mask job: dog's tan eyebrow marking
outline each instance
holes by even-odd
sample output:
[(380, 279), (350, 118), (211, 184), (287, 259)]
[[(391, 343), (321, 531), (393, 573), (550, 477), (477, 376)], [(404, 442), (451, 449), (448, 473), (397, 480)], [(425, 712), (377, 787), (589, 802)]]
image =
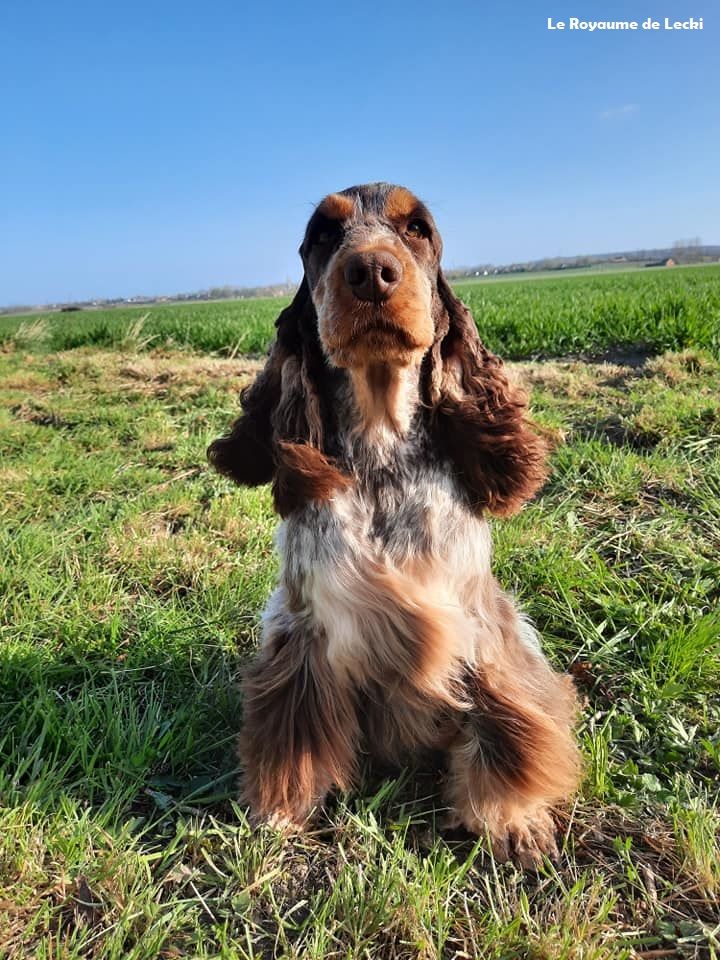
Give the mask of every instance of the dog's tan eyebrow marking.
[(353, 214), (355, 210), (355, 205), (354, 200), (350, 197), (335, 193), (333, 193), (324, 198), (318, 207), (318, 212), (332, 220), (344, 220), (350, 218)]
[(389, 192), (385, 202), (385, 215), (391, 220), (408, 218), (413, 214), (420, 204), (417, 198), (406, 188), (396, 187)]

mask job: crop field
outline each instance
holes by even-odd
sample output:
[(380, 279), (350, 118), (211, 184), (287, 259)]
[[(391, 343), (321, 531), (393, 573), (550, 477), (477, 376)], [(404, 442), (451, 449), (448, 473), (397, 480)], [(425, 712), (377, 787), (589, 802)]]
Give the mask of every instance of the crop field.
[[(720, 265), (570, 275), (539, 279), (474, 281), (454, 285), (461, 298), (471, 307), (486, 345), (508, 359), (600, 352), (612, 348), (638, 344), (653, 352), (699, 346), (720, 355)], [(274, 318), (287, 301), (277, 298), (205, 303), (137, 306), (72, 313), (35, 314), (29, 317), (0, 317), (0, 342), (31, 343), (35, 349), (65, 350), (85, 346), (133, 349), (162, 346), (193, 349), (227, 356), (264, 353), (272, 338)]]
[(0, 319), (0, 958), (141, 960), (156, 958), (326, 958), (374, 960), (720, 958), (720, 266), (460, 286), (487, 343), (514, 362), (510, 370), (530, 389), (534, 417), (555, 437), (551, 477), (542, 493), (516, 517), (494, 524), (496, 574), (538, 625), (552, 663), (574, 676), (583, 706), (578, 732), (586, 770), (579, 797), (557, 813), (562, 849), (559, 862), (529, 873), (494, 861), (480, 840), (441, 832), (440, 772), (414, 767), (388, 773), (369, 770), (356, 792), (334, 797), (305, 836), (285, 840), (268, 828), (252, 829), (236, 799), (238, 764), (234, 746), (242, 720), (237, 678), (258, 642), (259, 616), (278, 570), (271, 537), (276, 524), (268, 489), (240, 490), (205, 468), (205, 448), (237, 412), (237, 391), (256, 373), (281, 303), (276, 300), (128, 309)]

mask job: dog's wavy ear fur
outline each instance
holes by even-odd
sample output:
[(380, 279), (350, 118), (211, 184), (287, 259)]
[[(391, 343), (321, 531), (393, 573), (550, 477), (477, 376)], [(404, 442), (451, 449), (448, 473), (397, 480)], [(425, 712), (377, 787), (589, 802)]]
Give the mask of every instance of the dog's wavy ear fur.
[(512, 515), (540, 488), (546, 477), (545, 464), (549, 445), (533, 429), (527, 418), (527, 399), (523, 391), (509, 381), (501, 360), (487, 350), (480, 340), (471, 312), (454, 294), (443, 274), (439, 271), (434, 303), (436, 338), (428, 357), (427, 393), (429, 397), (432, 429), (436, 446), (454, 465), (456, 475), (476, 509), (500, 516)]
[(214, 441), (208, 449), (208, 459), (216, 470), (239, 484), (252, 486), (272, 482), (276, 508), (283, 517), (306, 500), (328, 497), (333, 490), (346, 485), (346, 480), (332, 465), (324, 452), (327, 412), (322, 409), (322, 382), (327, 373), (327, 364), (320, 345), (316, 315), (305, 277), (294, 298), (275, 321), (277, 333), (264, 368), (253, 383), (241, 393), (242, 416), (233, 423), (228, 434)]

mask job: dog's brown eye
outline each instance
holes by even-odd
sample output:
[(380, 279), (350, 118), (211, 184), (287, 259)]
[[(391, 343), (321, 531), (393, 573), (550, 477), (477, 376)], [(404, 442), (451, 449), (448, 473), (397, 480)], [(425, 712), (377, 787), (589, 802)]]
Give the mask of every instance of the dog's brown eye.
[(311, 239), (312, 245), (324, 246), (333, 243), (336, 239), (339, 232), (339, 224), (331, 223), (326, 224), (319, 224), (317, 228), (312, 232)]
[(406, 227), (406, 234), (413, 239), (419, 239), (425, 237), (427, 234), (427, 228), (423, 221), (419, 220), (411, 220)]

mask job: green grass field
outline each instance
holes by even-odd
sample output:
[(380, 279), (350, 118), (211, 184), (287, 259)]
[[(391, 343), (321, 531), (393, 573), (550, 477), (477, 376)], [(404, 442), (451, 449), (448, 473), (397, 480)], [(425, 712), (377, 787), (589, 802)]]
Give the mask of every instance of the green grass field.
[[(640, 344), (654, 352), (700, 346), (720, 357), (720, 265), (579, 274), (529, 279), (493, 279), (454, 284), (459, 294), (472, 309), (487, 346), (509, 359), (603, 351), (607, 348)], [(12, 342), (55, 351), (85, 346), (137, 349), (164, 347), (187, 348), (229, 356), (264, 353), (272, 338), (274, 320), (286, 299), (261, 299), (253, 300), (115, 308), (74, 313), (35, 314), (28, 317), (0, 317), (0, 343)]]
[(587, 767), (581, 795), (561, 816), (562, 862), (531, 875), (492, 860), (479, 843), (442, 837), (438, 777), (423, 769), (367, 779), (357, 793), (336, 798), (305, 837), (287, 842), (268, 830), (252, 830), (234, 800), (238, 771), (234, 748), (242, 710), (235, 680), (258, 639), (258, 617), (277, 572), (271, 537), (276, 523), (267, 489), (240, 490), (206, 470), (204, 449), (237, 411), (237, 392), (259, 366), (245, 355), (264, 348), (278, 301), (155, 308), (141, 325), (138, 310), (0, 321), (0, 434), (2, 497), (0, 605), (0, 956), (10, 958), (353, 958), (541, 960), (720, 956), (720, 269), (706, 268), (461, 287), (491, 345), (513, 356), (585, 353), (642, 343), (656, 354), (632, 366), (567, 359), (517, 363), (512, 369), (531, 388), (534, 414), (557, 438), (552, 477), (539, 498), (513, 519), (495, 524), (496, 572), (538, 624), (553, 663), (573, 673), (584, 704), (579, 736)]

